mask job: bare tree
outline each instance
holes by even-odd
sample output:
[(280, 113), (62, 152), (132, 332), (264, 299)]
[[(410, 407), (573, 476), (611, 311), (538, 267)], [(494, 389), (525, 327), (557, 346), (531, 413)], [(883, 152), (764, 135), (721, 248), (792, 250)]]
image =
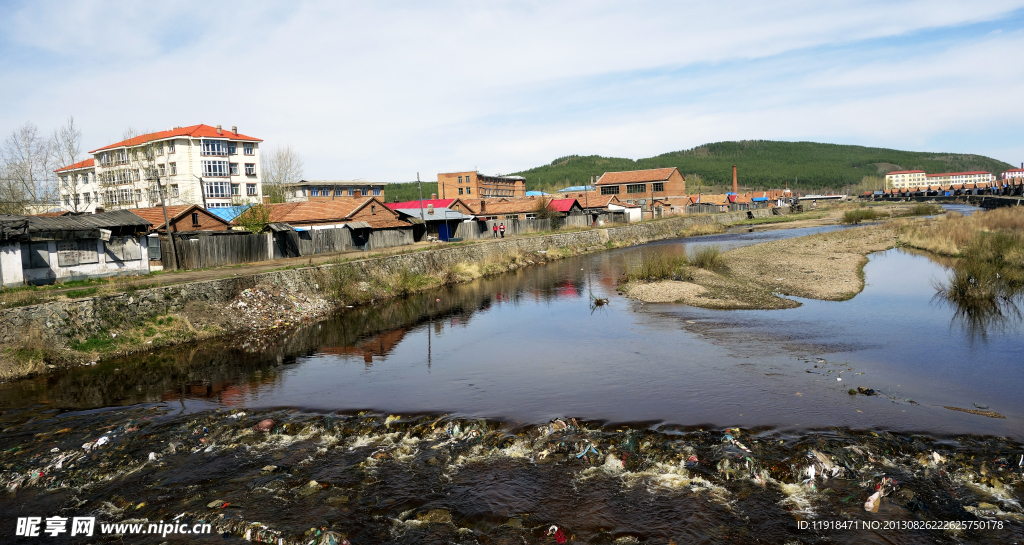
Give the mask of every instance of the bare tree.
[[(56, 130), (51, 138), (51, 147), (53, 151), (53, 156), (58, 168), (70, 166), (80, 161), (82, 133), (75, 125), (73, 117), (69, 117), (67, 124)], [(80, 191), (85, 184), (81, 174), (70, 172), (66, 174), (58, 175), (58, 196), (64, 198), (65, 208), (73, 212), (83, 212), (87, 206), (79, 197)]]
[(303, 170), (303, 161), (300, 155), (289, 145), (285, 145), (262, 152), (260, 163), (262, 181), (264, 194), (270, 198), (270, 202), (275, 203), (285, 202), (286, 184), (294, 183), (300, 181), (304, 175)]
[(0, 147), (0, 161), (3, 167), (3, 180), (0, 184), (0, 206), (5, 212), (17, 214), (34, 213), (48, 206), (52, 206), (57, 193), (52, 174), (53, 162), (52, 143), (40, 135), (38, 127), (30, 122), (26, 122), (22, 127), (15, 129)]

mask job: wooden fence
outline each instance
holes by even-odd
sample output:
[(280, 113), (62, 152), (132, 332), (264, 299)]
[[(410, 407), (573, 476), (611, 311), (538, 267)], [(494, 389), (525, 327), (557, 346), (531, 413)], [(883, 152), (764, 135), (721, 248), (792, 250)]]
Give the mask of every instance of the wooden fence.
[(398, 229), (392, 229), (376, 230), (372, 231), (369, 237), (368, 243), (371, 250), (375, 250), (383, 248), (394, 247), (414, 244), (414, 234), (412, 228), (400, 228)]
[[(182, 270), (207, 268), (233, 264), (257, 262), (268, 260), (267, 236), (261, 234), (233, 233), (229, 235), (175, 235), (177, 262), (177, 268)], [(170, 270), (170, 255), (172, 251), (168, 241), (161, 238), (161, 248), (165, 269)]]

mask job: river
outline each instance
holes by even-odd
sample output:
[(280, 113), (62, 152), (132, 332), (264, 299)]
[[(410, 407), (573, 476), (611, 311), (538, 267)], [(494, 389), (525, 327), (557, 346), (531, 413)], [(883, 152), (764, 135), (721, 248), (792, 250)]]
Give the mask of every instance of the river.
[[(954, 310), (935, 300), (935, 284), (946, 279), (946, 267), (926, 256), (897, 249), (870, 255), (864, 292), (843, 303), (803, 300), (799, 308), (765, 311), (716, 311), (671, 304), (644, 304), (621, 297), (614, 289), (626, 266), (649, 252), (688, 252), (711, 243), (724, 249), (841, 228), (823, 227), (750, 233), (745, 230), (589, 254), (346, 312), (269, 342), (254, 338), (169, 350), (0, 386), (0, 404), (13, 420), (45, 430), (77, 418), (95, 424), (152, 413), (178, 425), (221, 426), (227, 411), (243, 411), (322, 430), (321, 417), (362, 420), (372, 415), (402, 414), (413, 431), (444, 415), (447, 422), (489, 421), (479, 432), (534, 433), (554, 419), (592, 430), (693, 434), (694, 445), (702, 444), (704, 430), (743, 429), (748, 441), (799, 450), (798, 443), (824, 435), (845, 445), (870, 445), (874, 437), (929, 437), (928, 444), (940, 444), (962, 434), (1008, 437), (995, 448), (980, 437), (961, 449), (1013, 449), (1024, 436), (1023, 347), (1020, 323), (1003, 323), (981, 336), (955, 321)], [(448, 462), (462, 468), (447, 490), (470, 496), (446, 507), (476, 522), (480, 534), (495, 537), (522, 512), (546, 521), (571, 519), (571, 508), (543, 497), (543, 489), (569, 487), (584, 505), (603, 514), (579, 515), (572, 522), (590, 542), (635, 536), (642, 541), (660, 536), (711, 542), (747, 542), (751, 535), (735, 535), (719, 526), (744, 515), (719, 513), (701, 524), (699, 510), (660, 517), (600, 502), (652, 501), (631, 491), (616, 493), (622, 482), (597, 479), (597, 491), (582, 492), (579, 480), (540, 465), (535, 473), (508, 461), (477, 465), (452, 457)], [(779, 483), (780, 491), (747, 507), (780, 537), (801, 536), (769, 519), (788, 512), (803, 520), (820, 516), (802, 495)], [(363, 516), (395, 516), (399, 504), (423, 511), (424, 485), (382, 493), (379, 481), (365, 486), (394, 499), (355, 511)], [(345, 487), (337, 465), (313, 462), (315, 480)], [(418, 542), (423, 532), (391, 529), (385, 542)], [(1007, 417), (1001, 420), (951, 410), (945, 406), (992, 409)], [(408, 466), (383, 480), (427, 478)], [(309, 524), (293, 507), (288, 512), (292, 529)], [(424, 472), (430, 453), (410, 454)], [(270, 512), (250, 506), (249, 517), (272, 518)], [(849, 395), (858, 386), (875, 389), (879, 395)], [(377, 420), (360, 432), (368, 438), (381, 430)], [(452, 438), (469, 428), (463, 423), (447, 431)], [(367, 458), (359, 449), (343, 467)], [(1000, 542), (999, 533), (981, 534), (983, 541)], [(789, 461), (792, 451), (764, 455)], [(700, 531), (672, 533), (692, 522)], [(826, 512), (839, 513), (844, 507), (833, 500)], [(219, 463), (211, 476), (233, 472)], [(595, 306), (592, 298), (608, 298), (608, 305)], [(480, 488), (474, 479), (491, 482), (494, 488)], [(379, 445), (369, 439), (350, 448)], [(737, 497), (710, 503), (727, 505)], [(619, 437), (608, 444), (629, 444)]]

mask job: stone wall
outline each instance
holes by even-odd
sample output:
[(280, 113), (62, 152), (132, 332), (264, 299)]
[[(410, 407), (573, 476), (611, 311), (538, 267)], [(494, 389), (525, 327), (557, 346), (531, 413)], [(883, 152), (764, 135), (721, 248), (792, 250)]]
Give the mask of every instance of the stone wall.
[[(30, 325), (41, 328), (56, 336), (89, 335), (106, 328), (112, 323), (140, 320), (180, 310), (190, 301), (227, 302), (245, 289), (268, 283), (295, 290), (320, 289), (326, 272), (335, 267), (354, 267), (358, 277), (372, 271), (393, 272), (406, 269), (416, 273), (431, 273), (459, 263), (480, 263), (492, 257), (517, 252), (535, 252), (566, 248), (588, 251), (604, 249), (610, 241), (618, 246), (640, 244), (650, 241), (678, 236), (679, 231), (692, 225), (716, 223), (734, 223), (748, 218), (748, 211), (699, 216), (677, 216), (661, 220), (605, 229), (597, 229), (532, 237), (519, 237), (486, 243), (451, 246), (411, 253), (375, 257), (357, 261), (278, 271), (145, 289), (120, 294), (94, 297), (70, 301), (56, 301), (30, 306), (0, 310), (0, 342), (16, 343)], [(771, 209), (750, 211), (756, 217), (771, 216)]]

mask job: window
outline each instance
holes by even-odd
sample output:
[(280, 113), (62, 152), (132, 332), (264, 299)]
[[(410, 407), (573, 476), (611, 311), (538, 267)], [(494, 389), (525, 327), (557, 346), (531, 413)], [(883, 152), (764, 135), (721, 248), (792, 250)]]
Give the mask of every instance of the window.
[(372, 194), (375, 196), (380, 196), (381, 194), (381, 190), (379, 187), (376, 187), (372, 188)]
[(80, 195), (81, 194), (75, 194), (75, 203), (76, 205), (80, 205), (81, 204)]
[(466, 194), (471, 194), (471, 188), (467, 187), (466, 190)]
[(231, 184), (231, 195), (236, 196), (240, 195), (240, 184)]
[(157, 156), (158, 155), (162, 155), (164, 152), (164, 148), (162, 143), (157, 143), (155, 147)]
[(463, 188), (458, 188), (458, 194), (461, 195), (463, 194)]
[(176, 175), (177, 173), (176, 167), (176, 163), (172, 162), (168, 164), (169, 168), (169, 175)]
[(628, 184), (626, 188), (627, 190), (627, 194), (644, 193), (646, 188), (646, 184)]
[(175, 142), (170, 140), (167, 144), (168, 155), (175, 152)]
[(238, 163), (230, 163), (230, 173), (233, 177), (239, 175)]
[(236, 155), (237, 153), (237, 144), (233, 142), (229, 142), (228, 145), (228, 151), (229, 155)]
[(244, 154), (247, 155), (254, 155), (254, 144), (250, 143), (246, 143), (243, 145), (244, 149)]
[(180, 193), (179, 192), (179, 186), (176, 184), (172, 184), (171, 187), (171, 195), (174, 197), (179, 197)]
[(202, 150), (201, 154), (205, 156), (227, 156), (228, 154), (227, 143), (220, 140), (212, 140), (202, 139)]
[(458, 183), (461, 184), (462, 182), (462, 176), (458, 176)]
[(334, 195), (337, 196), (343, 196), (344, 194), (344, 189), (340, 187), (336, 187), (334, 190)]
[(142, 190), (140, 189), (136, 189), (134, 193), (136, 194), (134, 195), (135, 199), (134, 202), (141, 202), (142, 200)]
[(355, 191), (354, 188), (348, 188), (347, 192), (348, 194), (348, 196), (353, 196), (355, 195)]
[(619, 194), (619, 186), (602, 186), (601, 189), (601, 195), (615, 195)]
[(248, 176), (255, 176), (256, 174), (255, 163), (246, 163), (245, 166), (245, 174)]
[(315, 197), (320, 196), (320, 192), (319, 188), (314, 187), (309, 189), (311, 197)]
[(206, 196), (209, 198), (226, 198), (230, 196), (230, 183), (226, 181), (211, 181), (206, 183)]
[(371, 214), (374, 215), (375, 215), (375, 204), (372, 204), (371, 207)]
[(200, 226), (199, 217), (199, 216), (198, 212), (193, 212), (191, 215), (192, 223), (193, 227), (197, 227)]
[(247, 195), (252, 196), (256, 196), (257, 194), (257, 188), (256, 184), (246, 184), (247, 194)]
[(82, 174), (82, 183), (85, 184), (89, 183), (89, 173), (86, 173)]
[(64, 195), (64, 202), (66, 206), (70, 206), (70, 195)]
[(229, 165), (227, 161), (202, 161), (203, 169), (203, 177), (227, 177), (228, 173)]
[(664, 183), (653, 183), (653, 186), (652, 191), (655, 192), (664, 192)]
[(91, 202), (91, 194), (88, 192), (87, 192), (83, 194), (84, 200), (85, 203), (88, 204)]

